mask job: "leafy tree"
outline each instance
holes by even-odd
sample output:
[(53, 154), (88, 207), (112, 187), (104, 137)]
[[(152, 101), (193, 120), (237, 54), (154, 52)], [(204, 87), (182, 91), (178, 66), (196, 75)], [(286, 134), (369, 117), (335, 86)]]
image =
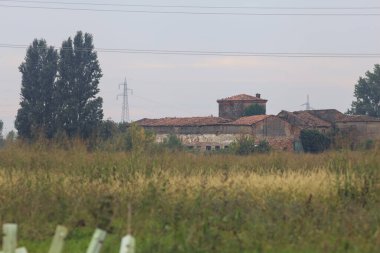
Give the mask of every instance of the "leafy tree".
[(3, 122), (4, 121), (0, 120), (0, 146), (1, 148), (4, 144), (4, 141), (2, 133), (3, 129)]
[(83, 138), (87, 138), (91, 136), (101, 121), (103, 116), (102, 103), (102, 98), (97, 96), (99, 90), (98, 86), (102, 74), (100, 66), (98, 61), (97, 54), (94, 50), (92, 35), (78, 31), (73, 41), (70, 37), (62, 43), (62, 48), (60, 51), (60, 60), (58, 64), (57, 99), (59, 101), (58, 116), (58, 121), (59, 125), (66, 133), (70, 137), (79, 136)]
[(155, 139), (155, 135), (151, 132), (145, 131), (145, 129), (141, 127), (134, 123), (133, 123), (128, 127), (127, 132), (122, 134), (123, 142), (123, 150), (126, 151), (133, 151), (137, 153), (140, 153), (147, 149), (154, 143)]
[(244, 110), (244, 112), (243, 116), (247, 116), (260, 115), (264, 115), (266, 114), (266, 110), (265, 107), (258, 104), (253, 104), (249, 106)]
[(322, 152), (326, 150), (330, 147), (331, 141), (327, 136), (321, 133), (316, 130), (302, 130), (300, 136), (301, 141), (303, 148), (305, 152), (316, 153)]
[(174, 134), (170, 134), (167, 138), (165, 138), (163, 143), (161, 144), (165, 147), (171, 150), (181, 150), (183, 149), (183, 145), (181, 139), (179, 138)]
[(375, 117), (380, 117), (380, 64), (375, 64), (373, 72), (367, 71), (364, 78), (360, 77), (356, 85), (355, 86), (355, 90), (354, 94), (357, 100), (353, 102), (351, 108), (347, 113), (358, 115), (367, 115)]
[(26, 54), (25, 61), (20, 65), (19, 70), (22, 74), (21, 93), (21, 100), (20, 104), (21, 108), (19, 109), (16, 117), (15, 126), (20, 136), (24, 138), (33, 138), (38, 134), (42, 134), (46, 137), (51, 138), (54, 134), (56, 129), (55, 124), (55, 101), (53, 97), (54, 90), (54, 86), (57, 70), (58, 55), (56, 50), (52, 47), (48, 47), (46, 41), (42, 39), (40, 40), (35, 39), (28, 49)]
[(15, 131), (11, 130), (10, 133), (9, 131), (6, 137), (6, 141), (7, 143), (11, 143), (15, 141), (17, 137), (17, 135)]
[(111, 120), (107, 120), (105, 121), (101, 121), (99, 125), (97, 130), (98, 134), (97, 134), (99, 138), (103, 141), (109, 140), (115, 137), (120, 133), (119, 129), (118, 128), (118, 124)]
[(0, 139), (3, 139), (2, 130), (3, 132), (3, 122), (4, 121), (0, 120)]

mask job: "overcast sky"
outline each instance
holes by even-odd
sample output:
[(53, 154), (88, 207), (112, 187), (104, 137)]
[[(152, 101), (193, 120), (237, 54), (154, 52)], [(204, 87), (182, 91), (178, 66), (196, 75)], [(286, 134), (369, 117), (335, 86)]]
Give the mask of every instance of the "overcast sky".
[[(79, 30), (93, 34), (95, 47), (104, 48), (212, 51), (231, 51), (281, 53), (380, 53), (380, 16), (272, 16), (162, 14), (152, 13), (102, 12), (21, 8), (10, 8), (3, 5), (136, 10), (155, 11), (275, 13), (380, 13), (380, 9), (374, 10), (287, 10), (159, 8), (75, 5), (56, 5), (45, 3), (36, 4), (0, 0), (0, 44), (30, 44), (34, 38), (45, 38), (50, 45), (59, 47), (63, 40), (73, 36)], [(334, 108), (345, 112), (352, 102), (354, 85), (360, 76), (380, 62), (380, 58), (298, 58), (202, 56), (106, 53), (99, 51), (98, 56), (104, 74), (100, 84), (100, 95), (105, 100), (103, 105), (105, 117), (117, 121), (121, 118), (121, 99), (115, 100), (120, 91), (117, 86), (126, 76), (133, 94), (130, 98), (130, 113), (132, 121), (145, 118), (218, 115), (217, 99), (243, 93), (252, 94), (261, 93), (263, 98), (268, 98), (267, 113), (276, 114), (283, 109), (292, 111), (305, 109), (300, 105), (306, 102), (306, 95), (310, 94), (311, 106), (316, 109)], [(21, 75), (17, 69), (25, 57), (26, 49), (0, 48), (0, 118), (5, 124), (5, 132), (13, 129), (14, 121), (19, 106)], [(97, 0), (90, 3), (169, 5), (234, 6), (297, 7), (380, 7), (379, 0), (342, 0), (286, 1), (282, 0), (248, 1), (173, 1), (155, 0), (115, 1)]]

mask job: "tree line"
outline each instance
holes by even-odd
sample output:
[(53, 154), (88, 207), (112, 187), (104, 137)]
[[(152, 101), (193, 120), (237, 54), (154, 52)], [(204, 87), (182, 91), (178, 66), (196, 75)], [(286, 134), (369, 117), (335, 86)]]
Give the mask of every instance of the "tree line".
[(62, 42), (62, 46), (59, 51), (53, 47), (48, 45), (44, 39), (35, 39), (27, 50), (26, 56), (19, 69), (22, 75), (20, 108), (17, 113), (15, 124), (19, 137), (27, 139), (31, 139), (44, 137), (50, 139), (61, 133), (70, 137), (89, 138), (103, 118), (102, 98), (98, 96), (99, 89), (98, 87), (102, 74), (96, 51), (94, 50), (93, 35), (78, 31), (73, 39), (69, 38)]

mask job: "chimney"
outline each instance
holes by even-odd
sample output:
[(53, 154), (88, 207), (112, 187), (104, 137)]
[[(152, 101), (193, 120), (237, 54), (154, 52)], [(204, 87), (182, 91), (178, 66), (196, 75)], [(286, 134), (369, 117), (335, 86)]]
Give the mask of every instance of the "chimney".
[(260, 93), (256, 93), (256, 97), (259, 98), (261, 98), (261, 94)]

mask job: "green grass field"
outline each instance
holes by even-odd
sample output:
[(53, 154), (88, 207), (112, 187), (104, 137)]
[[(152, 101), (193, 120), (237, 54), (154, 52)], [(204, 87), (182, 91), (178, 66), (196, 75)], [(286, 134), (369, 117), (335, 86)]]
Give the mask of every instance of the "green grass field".
[(70, 229), (64, 251), (68, 253), (85, 252), (95, 227), (99, 227), (110, 231), (102, 252), (118, 252), (121, 238), (126, 232), (127, 207), (130, 202), (134, 211), (132, 225), (137, 244), (137, 252), (192, 252), (290, 252), (380, 252), (380, 150), (350, 152), (346, 151), (337, 151), (316, 155), (285, 153), (275, 153), (247, 156), (208, 154), (196, 154), (181, 152), (135, 152), (127, 153), (87, 152), (82, 145), (66, 151), (56, 148), (49, 149), (36, 145), (32, 146), (12, 145), (0, 151), (0, 223), (16, 222), (19, 226), (19, 246), (26, 246), (30, 253), (47, 252), (56, 226), (61, 223)]

